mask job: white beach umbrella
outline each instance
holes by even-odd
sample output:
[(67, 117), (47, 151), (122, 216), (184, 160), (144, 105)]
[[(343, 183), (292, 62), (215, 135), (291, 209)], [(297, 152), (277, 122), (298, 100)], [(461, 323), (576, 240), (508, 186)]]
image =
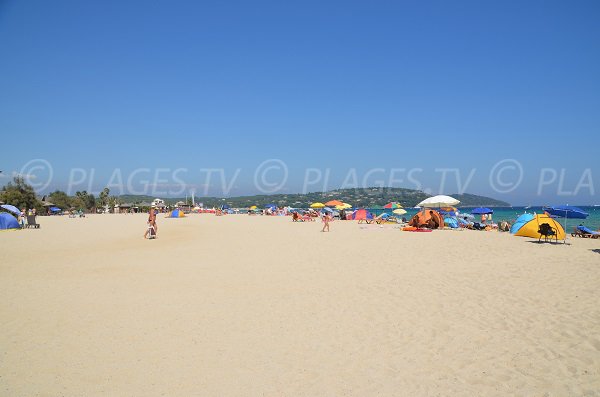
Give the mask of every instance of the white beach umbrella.
[(417, 206), (431, 208), (435, 208), (450, 207), (455, 206), (460, 203), (460, 201), (452, 197), (444, 195), (439, 195), (430, 197), (420, 202)]

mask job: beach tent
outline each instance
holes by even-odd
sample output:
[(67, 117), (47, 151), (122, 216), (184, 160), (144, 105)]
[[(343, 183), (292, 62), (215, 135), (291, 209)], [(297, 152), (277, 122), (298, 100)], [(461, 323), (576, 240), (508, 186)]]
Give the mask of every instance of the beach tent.
[(512, 234), (514, 234), (520, 229), (527, 223), (535, 218), (535, 214), (526, 213), (519, 216), (511, 227), (510, 232)]
[(438, 227), (443, 227), (444, 223), (444, 220), (440, 213), (434, 210), (425, 210), (417, 213), (411, 219), (408, 224), (409, 226), (418, 227), (423, 227), (429, 224), (429, 221), (432, 220), (437, 223)]
[(19, 215), (20, 215), (21, 211), (16, 207), (12, 205), (6, 204), (2, 204), (4, 205), (0, 205), (0, 207), (14, 214)]
[(351, 217), (354, 220), (360, 220), (373, 219), (373, 215), (368, 211), (365, 209), (357, 209), (359, 210), (354, 211)]
[(178, 218), (185, 217), (185, 215), (183, 211), (179, 209), (175, 209), (171, 211), (167, 217), (170, 218)]
[(539, 231), (539, 226), (544, 223), (548, 223), (552, 228), (556, 230), (557, 234), (556, 238), (559, 240), (565, 240), (565, 232), (561, 224), (547, 214), (524, 214), (519, 217), (511, 228), (510, 233), (519, 236), (538, 238), (540, 237)]
[(401, 207), (403, 206), (396, 202), (391, 202), (387, 204), (382, 208), (387, 209), (396, 209), (403, 208)]
[(20, 229), (20, 226), (16, 218), (8, 213), (0, 213), (0, 230)]
[(445, 217), (444, 220), (445, 225), (453, 229), (455, 229), (459, 227), (459, 224), (457, 219), (452, 217)]

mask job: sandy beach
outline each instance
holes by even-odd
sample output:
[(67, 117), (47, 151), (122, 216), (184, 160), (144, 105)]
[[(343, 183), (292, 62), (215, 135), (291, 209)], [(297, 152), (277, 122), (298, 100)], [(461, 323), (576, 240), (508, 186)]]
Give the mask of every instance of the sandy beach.
[(359, 225), (355, 222), (333, 222), (330, 233), (320, 233), (320, 222), (296, 224), (288, 217), (190, 215), (181, 219), (159, 219), (159, 240), (143, 241), (146, 214), (134, 215), (94, 215), (81, 219), (40, 216), (41, 229), (2, 233), (0, 237), (0, 396), (559, 396), (600, 396), (600, 240), (569, 239), (570, 245), (541, 244), (505, 233), (466, 231), (402, 232), (393, 226)]

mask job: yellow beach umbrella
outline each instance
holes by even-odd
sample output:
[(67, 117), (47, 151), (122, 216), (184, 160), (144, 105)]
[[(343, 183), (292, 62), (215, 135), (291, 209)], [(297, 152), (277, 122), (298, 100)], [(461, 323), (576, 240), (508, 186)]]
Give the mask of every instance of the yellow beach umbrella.
[(312, 204), (311, 203), (310, 208), (324, 208), (325, 206), (325, 204), (318, 202)]
[(399, 208), (392, 211), (392, 212), (397, 215), (403, 215), (407, 213), (407, 211), (401, 208)]
[(249, 209), (254, 210), (258, 208), (256, 207), (258, 206), (254, 205), (249, 208)]
[(338, 205), (334, 207), (338, 210), (343, 210), (348, 209), (353, 207), (349, 204), (347, 203), (343, 203), (340, 205)]

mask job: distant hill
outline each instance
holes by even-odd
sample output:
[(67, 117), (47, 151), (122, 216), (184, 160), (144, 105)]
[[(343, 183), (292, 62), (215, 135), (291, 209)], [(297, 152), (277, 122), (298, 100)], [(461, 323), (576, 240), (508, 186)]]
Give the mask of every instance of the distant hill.
[[(201, 202), (206, 207), (219, 206), (225, 204), (235, 208), (246, 208), (253, 205), (261, 207), (271, 203), (281, 206), (288, 206), (300, 208), (305, 208), (315, 202), (324, 202), (334, 199), (349, 203), (356, 207), (367, 207), (382, 206), (391, 201), (399, 202), (403, 207), (412, 207), (430, 196), (422, 191), (402, 188), (375, 188), (340, 189), (324, 192), (316, 192), (304, 194), (280, 194), (243, 196), (226, 198), (208, 197), (196, 197), (196, 202)], [(459, 206), (463, 207), (484, 206), (488, 207), (511, 206), (506, 202), (487, 197), (470, 194), (450, 194), (461, 202)], [(149, 203), (156, 197), (136, 195), (123, 195), (118, 198), (123, 202), (139, 203), (144, 201)], [(173, 204), (178, 201), (185, 201), (185, 198), (163, 198), (167, 204)]]

